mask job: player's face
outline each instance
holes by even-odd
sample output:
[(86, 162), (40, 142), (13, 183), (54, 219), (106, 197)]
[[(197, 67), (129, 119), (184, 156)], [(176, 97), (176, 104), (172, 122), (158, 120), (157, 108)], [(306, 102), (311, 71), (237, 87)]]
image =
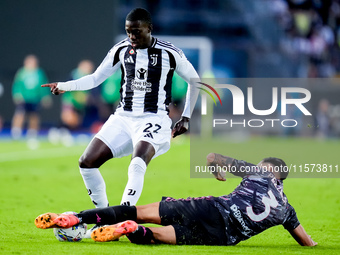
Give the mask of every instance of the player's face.
[(256, 165), (262, 168), (264, 168), (270, 172), (272, 172), (273, 166), (272, 164), (265, 162), (262, 161), (260, 162)]
[(151, 44), (151, 26), (144, 22), (140, 21), (126, 21), (125, 28), (127, 34), (131, 43), (132, 47), (137, 48), (146, 48), (150, 46)]
[(278, 171), (274, 171), (274, 167), (276, 167), (272, 164), (267, 162), (264, 162), (262, 161), (257, 164), (257, 165), (262, 168), (269, 172), (272, 172), (278, 180), (279, 178), (280, 180), (280, 173)]

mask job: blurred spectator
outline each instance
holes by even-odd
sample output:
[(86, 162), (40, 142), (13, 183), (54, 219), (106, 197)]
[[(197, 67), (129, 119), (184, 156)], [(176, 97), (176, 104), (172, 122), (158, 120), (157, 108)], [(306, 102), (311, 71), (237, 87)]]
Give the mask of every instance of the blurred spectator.
[(334, 35), (330, 27), (325, 25), (318, 24), (313, 27), (310, 38), (310, 62), (311, 66), (315, 71), (314, 73), (310, 72), (308, 76), (312, 78), (319, 77), (331, 77), (335, 75), (335, 70), (331, 62), (331, 48), (334, 44)]
[(40, 105), (47, 107), (51, 105), (51, 98), (48, 90), (42, 90), (40, 85), (48, 82), (45, 72), (39, 67), (38, 58), (34, 55), (27, 55), (24, 60), (24, 66), (18, 70), (15, 76), (12, 89), (13, 100), (16, 107), (12, 122), (11, 134), (14, 139), (19, 139), (22, 135), (26, 114), (28, 118), (28, 125), (27, 136), (30, 147), (35, 148), (38, 144), (36, 139), (37, 137), (40, 124), (39, 109)]
[(318, 106), (318, 110), (316, 116), (316, 133), (317, 137), (322, 138), (326, 138), (330, 136), (331, 132), (331, 124), (329, 112), (329, 103), (327, 99), (321, 99)]
[[(85, 114), (86, 107), (90, 96), (90, 91), (71, 91), (73, 92), (66, 93), (62, 95), (62, 104), (61, 119), (64, 127), (73, 130), (79, 128), (82, 124), (83, 118)], [(93, 63), (89, 60), (82, 60), (78, 65), (78, 67), (71, 72), (71, 79), (75, 80), (92, 73), (94, 69)]]
[[(83, 127), (84, 122), (86, 122), (85, 117), (86, 113), (92, 111), (91, 103), (95, 102), (97, 100), (91, 99), (91, 91), (72, 91), (62, 95), (61, 104), (62, 104), (61, 115), (61, 121), (62, 123), (60, 128), (51, 128), (48, 134), (48, 138), (51, 143), (57, 143), (61, 142), (64, 146), (69, 146), (73, 145), (74, 141), (71, 131), (79, 129)], [(75, 80), (87, 75), (91, 74), (94, 70), (94, 64), (89, 60), (82, 60), (75, 69), (71, 71), (71, 79)]]
[[(329, 0), (325, 1), (309, 0), (286, 0), (291, 14), (291, 23), (287, 22), (284, 24), (290, 24), (284, 28), (287, 32), (287, 36), (283, 41), (283, 48), (291, 57), (295, 62), (300, 64), (298, 75), (300, 77), (308, 77), (312, 78), (321, 77), (332, 77), (336, 74), (335, 59), (339, 52), (336, 48), (335, 40), (335, 36), (337, 28), (337, 21), (340, 13), (339, 4), (339, 0)], [(284, 5), (280, 4), (281, 8), (284, 8)]]
[(286, 1), (284, 0), (272, 0), (270, 6), (271, 10), (276, 18), (278, 19), (280, 26), (286, 29), (289, 27), (292, 21), (291, 13), (289, 11), (288, 5)]

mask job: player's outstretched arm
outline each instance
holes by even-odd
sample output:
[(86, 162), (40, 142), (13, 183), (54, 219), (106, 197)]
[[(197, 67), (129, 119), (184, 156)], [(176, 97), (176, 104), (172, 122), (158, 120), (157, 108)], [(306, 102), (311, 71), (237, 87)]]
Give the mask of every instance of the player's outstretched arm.
[(289, 231), (293, 238), (302, 246), (315, 246), (318, 244), (312, 240), (311, 236), (308, 235), (304, 229), (301, 224), (293, 230)]
[(44, 84), (40, 86), (43, 87), (49, 87), (51, 91), (52, 94), (57, 95), (64, 93), (66, 91), (60, 90), (59, 90), (57, 86), (59, 84), (55, 83), (47, 83), (49, 84)]
[(187, 132), (189, 125), (189, 118), (185, 117), (183, 117), (177, 122), (176, 123), (172, 131), (172, 137), (175, 138), (175, 137), (184, 133)]
[[(226, 171), (223, 169), (230, 169), (234, 159), (220, 154), (214, 153), (209, 153), (207, 156), (207, 166), (214, 166), (214, 168), (211, 172), (215, 177), (217, 180), (222, 181), (226, 181), (225, 177), (226, 175)], [(217, 167), (218, 165), (219, 167), (219, 168)]]

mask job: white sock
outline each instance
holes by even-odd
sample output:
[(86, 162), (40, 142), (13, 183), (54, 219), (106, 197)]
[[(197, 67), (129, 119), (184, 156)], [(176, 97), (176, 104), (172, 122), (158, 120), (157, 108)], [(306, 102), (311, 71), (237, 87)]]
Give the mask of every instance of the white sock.
[(90, 197), (93, 203), (96, 207), (97, 208), (107, 207), (108, 205), (108, 201), (106, 191), (106, 187), (105, 182), (98, 168), (80, 168), (80, 172), (82, 176)]
[(142, 192), (144, 180), (144, 176), (146, 171), (146, 163), (140, 157), (136, 157), (132, 159), (128, 169), (128, 182), (124, 191), (121, 202), (122, 205), (127, 205), (131, 206), (136, 204)]

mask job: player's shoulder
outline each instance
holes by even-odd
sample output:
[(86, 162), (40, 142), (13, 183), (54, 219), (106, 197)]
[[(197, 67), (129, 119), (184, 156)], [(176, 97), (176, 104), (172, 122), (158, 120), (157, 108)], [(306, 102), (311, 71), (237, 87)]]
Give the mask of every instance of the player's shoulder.
[(156, 38), (154, 47), (156, 48), (160, 48), (168, 51), (172, 53), (173, 54), (180, 56), (178, 57), (183, 57), (184, 55), (183, 51), (170, 42), (159, 39), (160, 38)]
[(130, 45), (130, 42), (128, 38), (126, 38), (122, 40), (114, 45), (113, 47), (119, 47), (126, 46)]
[(118, 50), (119, 49), (126, 47), (130, 45), (130, 43), (128, 39), (129, 38), (124, 38), (126, 39), (122, 40), (114, 45), (110, 50), (109, 52), (113, 52)]

